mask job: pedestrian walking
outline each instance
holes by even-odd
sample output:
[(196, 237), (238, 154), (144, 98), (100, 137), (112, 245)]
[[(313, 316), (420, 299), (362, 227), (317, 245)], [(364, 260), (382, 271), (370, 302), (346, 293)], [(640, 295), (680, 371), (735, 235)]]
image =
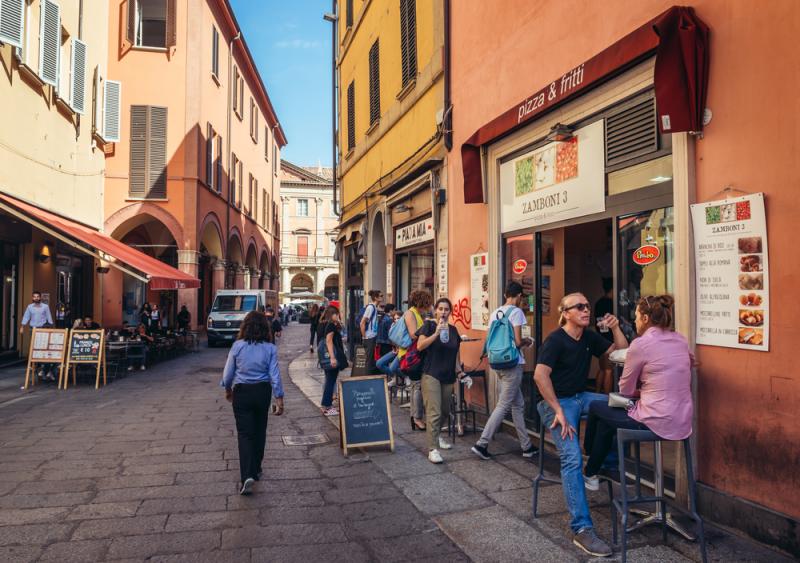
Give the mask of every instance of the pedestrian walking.
[(418, 337), (417, 344), (418, 350), (424, 351), (421, 385), (425, 412), (425, 419), (429, 440), (429, 461), (436, 464), (444, 462), (439, 450), (449, 450), (453, 446), (440, 436), (442, 421), (448, 419), (453, 385), (457, 378), (463, 377), (464, 373), (460, 358), (460, 348), (461, 338), (455, 326), (448, 322), (453, 306), (448, 298), (440, 298), (434, 306), (434, 320), (426, 320), (416, 333)]
[(267, 306), (265, 311), (265, 315), (268, 320), (270, 324), (271, 331), (273, 338), (273, 342), (277, 345), (278, 340), (277, 339), (281, 337), (283, 325), (279, 317), (276, 317), (274, 310), (271, 306)]
[(523, 297), (523, 289), (521, 284), (513, 281), (508, 284), (504, 294), (506, 300), (504, 305), (495, 310), (490, 317), (494, 323), (506, 318), (513, 328), (513, 340), (507, 345), (515, 349), (518, 356), (517, 364), (506, 369), (494, 369), (499, 388), (497, 403), (478, 441), (472, 448), (472, 452), (485, 460), (492, 458), (487, 446), (501, 425), (508, 411), (511, 410), (512, 418), (521, 447), (523, 457), (530, 458), (538, 451), (532, 444), (525, 425), (524, 412), (525, 405), (521, 387), (525, 362), (522, 349), (532, 344), (531, 338), (522, 338), (522, 329), (527, 323), (525, 315), (520, 307)]
[[(21, 335), (25, 333), (25, 325), (29, 326), (31, 333), (33, 328), (44, 328), (49, 326), (53, 326), (53, 318), (48, 304), (42, 303), (42, 296), (40, 291), (32, 291), (31, 303), (27, 305), (21, 322), (19, 331)], [(55, 381), (55, 377), (53, 373), (53, 364), (41, 364), (37, 373), (38, 378), (43, 378), (49, 381)]]
[(560, 457), (562, 487), (567, 506), (571, 516), (570, 526), (574, 534), (573, 543), (585, 552), (595, 556), (610, 556), (613, 550), (596, 535), (588, 506), (582, 469), (583, 463), (581, 448), (577, 434), (582, 415), (588, 414), (590, 404), (594, 401), (607, 401), (608, 396), (586, 391), (592, 356), (601, 357), (617, 349), (625, 349), (629, 345), (620, 328), (618, 318), (608, 314), (603, 321), (612, 332), (613, 338), (612, 344), (596, 332), (587, 329), (591, 322), (591, 305), (582, 293), (575, 293), (564, 296), (559, 306), (560, 318), (560, 328), (550, 334), (542, 344), (534, 374), (534, 380), (543, 399), (536, 407), (545, 425), (549, 428)]
[(274, 396), (273, 414), (280, 416), (284, 411), (284, 395), (278, 361), (277, 349), (272, 342), (270, 322), (265, 315), (257, 311), (250, 311), (241, 324), (237, 339), (232, 346), (227, 359), (222, 380), (220, 384), (225, 390), (225, 397), (232, 405), (236, 423), (241, 483), (240, 495), (249, 495), (255, 482), (261, 479), (270, 402)]
[(338, 308), (329, 305), (325, 311), (323, 332), (325, 344), (330, 358), (330, 367), (324, 370), (325, 375), (321, 405), (323, 414), (327, 416), (338, 416), (339, 412), (337, 408), (333, 406), (333, 398), (335, 385), (340, 371), (347, 368), (348, 364), (342, 339), (340, 318)]
[[(403, 317), (408, 334), (413, 342), (418, 340), (417, 332), (423, 323), (423, 316), (430, 311), (432, 304), (432, 296), (427, 290), (412, 290), (408, 300), (410, 307)], [(411, 414), (410, 418), (412, 431), (423, 431), (427, 429), (424, 420), (424, 407), (421, 388), (422, 366), (411, 371), (403, 372), (408, 378), (410, 383), (409, 388)], [(400, 363), (409, 352), (411, 348), (399, 348), (397, 356), (390, 367), (396, 362)]]
[(318, 340), (317, 335), (317, 331), (319, 327), (320, 316), (320, 312), (318, 304), (313, 304), (309, 310), (310, 328), (310, 352), (313, 353), (315, 349), (315, 344)]

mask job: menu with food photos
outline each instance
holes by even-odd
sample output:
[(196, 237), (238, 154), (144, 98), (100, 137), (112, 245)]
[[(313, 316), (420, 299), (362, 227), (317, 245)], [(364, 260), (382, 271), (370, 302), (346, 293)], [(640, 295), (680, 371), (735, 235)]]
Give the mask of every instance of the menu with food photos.
[(691, 205), (695, 244), (697, 316), (696, 323), (696, 343), (700, 344), (763, 351), (769, 351), (769, 275), (767, 233), (763, 192), (736, 198)]

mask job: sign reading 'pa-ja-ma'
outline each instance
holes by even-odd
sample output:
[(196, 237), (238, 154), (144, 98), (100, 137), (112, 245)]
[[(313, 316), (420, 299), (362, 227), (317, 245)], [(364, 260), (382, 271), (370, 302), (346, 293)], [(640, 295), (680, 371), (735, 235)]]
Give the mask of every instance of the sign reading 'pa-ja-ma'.
[(406, 225), (397, 229), (395, 233), (395, 248), (398, 249), (434, 240), (434, 232), (433, 219), (429, 217), (419, 221)]

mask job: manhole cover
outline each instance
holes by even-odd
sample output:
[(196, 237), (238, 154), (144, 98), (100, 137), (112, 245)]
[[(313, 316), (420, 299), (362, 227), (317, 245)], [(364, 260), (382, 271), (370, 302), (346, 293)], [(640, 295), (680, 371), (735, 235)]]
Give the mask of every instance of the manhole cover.
[(328, 437), (324, 434), (309, 434), (311, 435), (291, 436), (282, 436), (282, 439), (285, 445), (290, 446), (303, 446), (323, 444), (329, 442)]

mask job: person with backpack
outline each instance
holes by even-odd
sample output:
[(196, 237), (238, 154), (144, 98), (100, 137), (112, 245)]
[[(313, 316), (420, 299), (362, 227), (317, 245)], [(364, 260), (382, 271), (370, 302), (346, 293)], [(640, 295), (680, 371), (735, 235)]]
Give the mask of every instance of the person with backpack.
[(488, 331), (483, 353), (488, 358), (490, 366), (496, 373), (499, 389), (497, 403), (488, 420), (481, 436), (471, 450), (482, 459), (487, 460), (492, 458), (487, 446), (501, 425), (509, 409), (511, 410), (512, 418), (522, 450), (523, 457), (531, 458), (539, 451), (532, 444), (525, 425), (524, 414), (525, 403), (521, 388), (523, 374), (524, 358), (521, 349), (532, 344), (531, 338), (522, 338), (522, 327), (527, 324), (525, 314), (520, 307), (523, 296), (523, 289), (520, 283), (513, 281), (508, 284), (505, 293), (505, 304), (494, 311), (491, 316), (492, 321)]
[[(325, 376), (321, 406), (324, 416), (338, 416), (339, 412), (337, 408), (333, 406), (333, 400), (334, 390), (339, 372), (348, 367), (348, 363), (342, 339), (339, 311), (336, 307), (328, 306), (325, 311), (325, 315), (323, 319), (324, 327), (324, 338), (319, 344), (320, 348), (321, 364), (324, 370)], [(327, 356), (328, 365), (323, 364), (322, 356)]]
[(383, 298), (383, 294), (380, 290), (374, 289), (367, 292), (371, 301), (365, 308), (363, 313), (360, 318), (359, 327), (362, 339), (362, 344), (365, 348), (367, 359), (367, 374), (373, 374), (376, 372), (375, 359), (376, 338), (378, 332), (379, 308)]
[(391, 334), (396, 323), (402, 322), (403, 313), (395, 308), (393, 304), (387, 304), (384, 311), (389, 310), (384, 315), (379, 326), (379, 333), (378, 340), (382, 355), (376, 362), (376, 366), (379, 371), (389, 377), (388, 387), (393, 387), (396, 383), (396, 378), (402, 377), (402, 373), (399, 368), (400, 361), (397, 357), (399, 347), (392, 341)]
[(614, 342), (610, 342), (598, 333), (587, 329), (592, 320), (590, 303), (582, 293), (573, 293), (563, 297), (559, 306), (560, 328), (551, 333), (541, 345), (534, 374), (534, 380), (543, 399), (538, 403), (537, 408), (544, 424), (549, 428), (560, 457), (562, 487), (568, 509), (571, 515), (570, 526), (574, 534), (573, 543), (584, 551), (595, 556), (611, 556), (612, 549), (595, 534), (586, 496), (581, 446), (577, 434), (582, 415), (589, 413), (590, 404), (594, 401), (608, 402), (608, 396), (586, 391), (592, 356), (600, 358), (617, 349), (626, 349), (628, 345), (617, 318), (609, 314), (601, 320), (612, 332)]
[(430, 311), (433, 301), (431, 294), (427, 290), (419, 289), (411, 292), (408, 301), (410, 307), (403, 317), (403, 322), (399, 324), (397, 328), (402, 328), (406, 338), (399, 341), (392, 339), (399, 347), (395, 362), (399, 361), (400, 368), (403, 374), (407, 376), (411, 382), (409, 390), (411, 413), (411, 425), (412, 431), (426, 431), (426, 426), (424, 420), (424, 407), (422, 397), (421, 382), (423, 364), (421, 354), (417, 347), (417, 332), (422, 325), (424, 316)]

